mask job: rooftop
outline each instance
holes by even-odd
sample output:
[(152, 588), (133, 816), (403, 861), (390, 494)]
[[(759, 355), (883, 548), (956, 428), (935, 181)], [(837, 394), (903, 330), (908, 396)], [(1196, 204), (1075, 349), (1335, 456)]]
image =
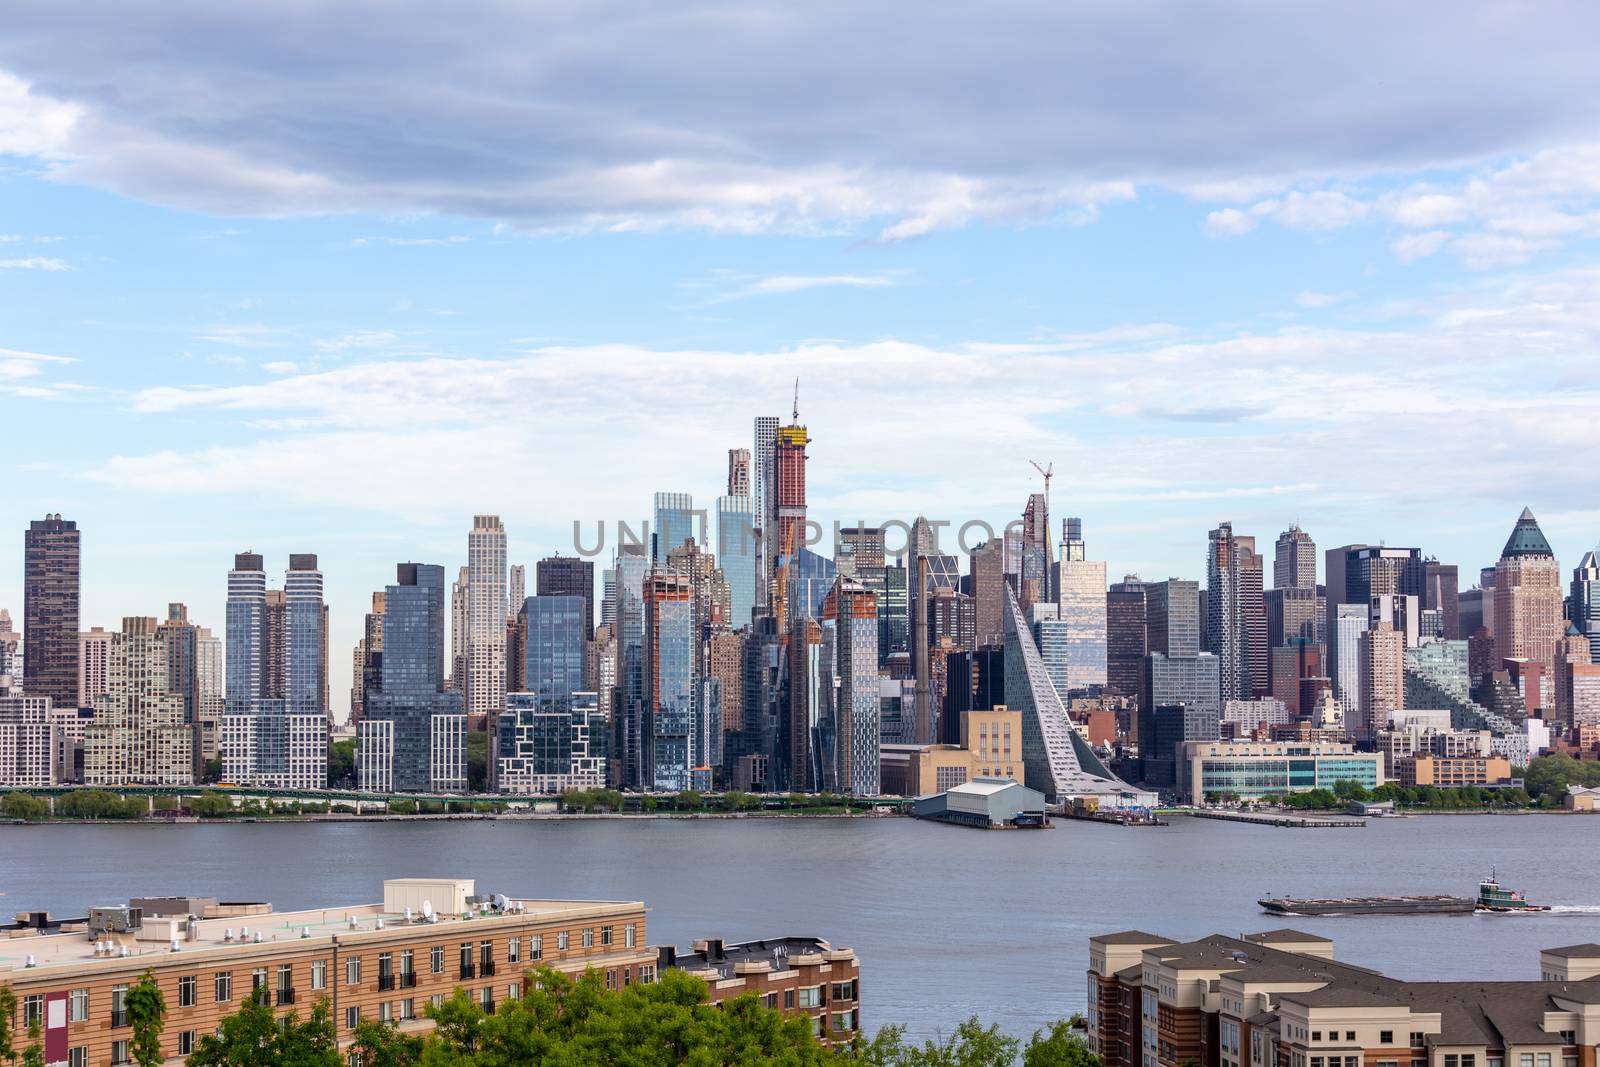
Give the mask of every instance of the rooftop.
[[(259, 946), (361, 940), (394, 938), (405, 928), (567, 918), (578, 919), (644, 909), (643, 902), (558, 900), (473, 894), (471, 879), (397, 879), (384, 882), (385, 903), (361, 903), (279, 912), (266, 902), (228, 902), (205, 897), (136, 898), (128, 904), (91, 909), (90, 916), (36, 923), (45, 912), (19, 913), (19, 923), (0, 925), (0, 973), (34, 967), (105, 965), (172, 953), (249, 954)], [(89, 932), (96, 913), (110, 913), (110, 928)], [(129, 913), (145, 905), (136, 923), (118, 922), (118, 913)], [(436, 908), (428, 896), (407, 904), (408, 893), (424, 892), (440, 900)], [(173, 910), (175, 905), (187, 905), (199, 910)]]
[(774, 973), (783, 972), (800, 963), (819, 963), (854, 960), (852, 949), (835, 949), (822, 938), (794, 936), (728, 944), (718, 938), (695, 941), (692, 952), (679, 954), (672, 946), (662, 946), (658, 952), (661, 967), (674, 967), (713, 980), (729, 979), (751, 971), (764, 969)]
[(1553, 552), (1530, 509), (1525, 507), (1516, 523), (1510, 536), (1504, 547), (1501, 558), (1522, 557), (1553, 557)]

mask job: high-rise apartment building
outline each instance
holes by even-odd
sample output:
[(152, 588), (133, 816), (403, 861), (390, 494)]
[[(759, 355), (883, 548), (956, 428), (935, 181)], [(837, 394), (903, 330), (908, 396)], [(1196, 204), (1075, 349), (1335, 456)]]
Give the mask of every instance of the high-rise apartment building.
[(1080, 518), (1067, 518), (1066, 532), (1053, 586), (1057, 596), (1057, 617), (1064, 629), (1069, 690), (1076, 691), (1108, 685), (1108, 609), (1105, 562), (1087, 559)]
[(516, 619), (517, 647), (521, 661), (513, 672), (519, 689), (509, 693), (492, 735), (490, 762), (493, 789), (511, 792), (554, 792), (566, 788), (594, 788), (604, 784), (609, 740), (609, 713), (600, 707), (596, 692), (585, 690), (585, 648), (589, 640), (584, 626), (585, 600), (576, 594), (526, 597)]
[(324, 597), (324, 578), (314, 553), (291, 553), (282, 590), (269, 588), (262, 555), (247, 551), (236, 555), (227, 583), (224, 706), (219, 732), (219, 748), (225, 779), (241, 784), (283, 788), (322, 788), (326, 783), (327, 705), (327, 612)]
[[(1337, 681), (1342, 676), (1344, 650), (1335, 637), (1339, 606), (1347, 604), (1359, 605), (1365, 613), (1376, 595), (1416, 596), (1422, 602), (1425, 586), (1425, 563), (1418, 548), (1409, 548), (1352, 544), (1330, 549), (1325, 553), (1325, 631), (1328, 648), (1328, 672)], [(1346, 703), (1347, 713), (1356, 707), (1356, 703)]]
[(737, 497), (751, 497), (753, 493), (751, 462), (751, 452), (747, 449), (736, 448), (728, 450), (728, 467), (726, 487), (726, 495)]
[(14, 627), (10, 612), (0, 607), (0, 690), (21, 689), (22, 679), (21, 646), (21, 634)]
[[(594, 566), (593, 561), (574, 556), (553, 555), (539, 560), (536, 565), (536, 596), (576, 596), (583, 600), (582, 627), (587, 640), (592, 640), (596, 623)], [(516, 606), (519, 611), (523, 602), (518, 601)]]
[(25, 657), (24, 691), (31, 695), (49, 697), (54, 708), (74, 707), (78, 695), (79, 667), (80, 534), (75, 521), (63, 520), (58, 512), (31, 522), (25, 534), (23, 630)]
[(1195, 656), (1200, 653), (1199, 586), (1194, 580), (1172, 578), (1165, 581), (1145, 584), (1147, 631), (1147, 645), (1150, 653), (1160, 653), (1169, 657)]
[(82, 707), (94, 707), (95, 698), (106, 693), (109, 679), (110, 647), (113, 633), (101, 627), (94, 627), (79, 634), (79, 677), (76, 702), (67, 706)]
[(1509, 660), (1525, 660), (1541, 665), (1546, 676), (1553, 669), (1556, 642), (1565, 634), (1560, 568), (1531, 511), (1524, 508), (1505, 546), (1494, 572), (1494, 654), (1497, 668)]
[(358, 732), (357, 765), (360, 788), (370, 791), (459, 791), (466, 788), (465, 717), (461, 693), (445, 690), (443, 673), (445, 597), (444, 568), (437, 565), (402, 563), (397, 566), (396, 582), (385, 589), (381, 669), (378, 688), (367, 691)]
[[(526, 585), (526, 569), (524, 564), (509, 565), (508, 573), (507, 620), (514, 618), (520, 610), (527, 596)], [(590, 571), (592, 577), (592, 563)]]
[(53, 721), (49, 697), (24, 695), (20, 692), (0, 693), (0, 789), (56, 786), (61, 780), (56, 756), (58, 731)]
[(538, 595), (525, 599), (518, 614), (519, 646), (523, 661), (519, 669), (520, 686), (519, 691), (557, 702), (566, 701), (572, 693), (584, 691), (585, 601), (576, 595)]
[(1405, 635), (1386, 621), (1381, 621), (1361, 634), (1359, 639), (1362, 682), (1362, 697), (1356, 719), (1346, 718), (1347, 730), (1354, 739), (1363, 744), (1370, 744), (1378, 731), (1385, 728), (1393, 713), (1404, 708), (1404, 660), (1406, 648)]
[(748, 495), (728, 495), (717, 498), (717, 553), (729, 590), (729, 626), (740, 629), (750, 625), (758, 602), (757, 587), (760, 581), (760, 554), (757, 540), (753, 499)]
[(506, 531), (498, 515), (477, 515), (468, 539), (467, 590), (467, 684), (463, 692), (468, 720), (475, 728), (482, 728), (503, 709), (506, 662), (506, 595), (507, 573)]
[(1278, 536), (1275, 546), (1273, 577), (1273, 589), (1308, 588), (1316, 588), (1317, 564), (1314, 540), (1295, 523)]
[(822, 645), (828, 652), (830, 683), (826, 686), (835, 789), (856, 795), (874, 796), (880, 793), (880, 690), (877, 663), (877, 611), (873, 592), (849, 577), (839, 577), (825, 599), (821, 613)]
[(1340, 701), (1347, 719), (1352, 719), (1359, 713), (1365, 690), (1361, 654), (1362, 635), (1368, 630), (1371, 614), (1369, 606), (1364, 604), (1343, 604), (1338, 606), (1333, 629), (1329, 634), (1328, 645), (1329, 659), (1336, 665), (1328, 667), (1335, 694)]
[(1148, 652), (1147, 637), (1147, 609), (1145, 585), (1136, 575), (1128, 575), (1120, 582), (1111, 584), (1106, 595), (1107, 685), (1112, 691), (1125, 696), (1135, 696), (1139, 693), (1143, 659)]
[(623, 544), (618, 547), (615, 567), (617, 659), (614, 717), (615, 743), (612, 750), (621, 767), (621, 784), (630, 788), (649, 788), (652, 781), (650, 766), (651, 739), (646, 679), (645, 638), (645, 584), (651, 568), (650, 556), (641, 544)]
[(447, 687), (464, 692), (467, 684), (468, 664), (467, 653), (470, 629), (468, 602), (468, 567), (459, 567), (456, 580), (452, 583), (450, 591), (450, 657), (446, 665)]
[(1224, 522), (1211, 532), (1207, 555), (1207, 591), (1205, 624), (1208, 650), (1218, 657), (1223, 699), (1252, 700), (1269, 692), (1265, 607), (1262, 583), (1262, 560), (1255, 550), (1255, 538), (1235, 535), (1230, 523)]
[(779, 419), (774, 416), (759, 416), (754, 419), (752, 461), (752, 501), (758, 537), (758, 558), (757, 605), (764, 608), (768, 605), (770, 579), (772, 575), (775, 539), (774, 502), (774, 487), (776, 479), (776, 442)]
[(976, 640), (979, 645), (998, 645), (1003, 642), (1005, 573), (1004, 543), (1002, 538), (991, 538), (971, 550), (969, 555), (970, 593), (975, 603), (976, 621)]
[(777, 428), (774, 447), (773, 482), (769, 488), (771, 513), (772, 549), (770, 587), (772, 591), (770, 612), (777, 622), (780, 635), (786, 632), (790, 617), (789, 598), (794, 566), (804, 545), (807, 501), (806, 488), (806, 449), (809, 439), (806, 427), (798, 423), (797, 410), (790, 424)]
[(181, 696), (169, 691), (166, 646), (158, 635), (158, 622), (155, 618), (127, 617), (111, 643), (107, 691), (95, 706), (94, 715), (84, 732), (84, 783), (99, 786), (136, 785), (183, 786), (194, 782), (196, 731), (184, 722)]
[(647, 688), (647, 719), (649, 726), (650, 787), (664, 792), (691, 789), (691, 771), (697, 764), (694, 741), (700, 732), (695, 729), (696, 695), (694, 604), (693, 586), (687, 576), (657, 570), (645, 580), (643, 591), (644, 625), (644, 677)]

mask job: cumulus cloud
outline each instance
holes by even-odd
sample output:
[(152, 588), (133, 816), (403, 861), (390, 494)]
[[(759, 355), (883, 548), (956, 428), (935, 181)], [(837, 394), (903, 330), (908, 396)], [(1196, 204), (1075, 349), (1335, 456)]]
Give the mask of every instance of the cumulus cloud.
[[(496, 219), (522, 230), (647, 230), (670, 226), (737, 232), (860, 232), (898, 241), (977, 221), (1084, 223), (1143, 184), (1253, 200), (1279, 189), (1281, 222), (1316, 229), (1349, 224), (1365, 210), (1306, 178), (1418, 172), (1560, 144), (1591, 128), (1597, 78), (1590, 45), (1600, 34), (1600, 12), (1580, 0), (1558, 0), (1533, 19), (1493, 5), (1278, 5), (1259, 0), (1201, 12), (1134, 4), (979, 8), (719, 0), (679, 9), (624, 4), (441, 6), (412, 1), (298, 4), (292, 11), (174, 1), (151, 8), (100, 4), (92, 19), (47, 0), (17, 0), (0, 51), (0, 152), (40, 159), (49, 174), (192, 210), (242, 215), (427, 212)], [(1384, 92), (1350, 92), (1352, 84), (1384, 86)], [(1244, 225), (1230, 214), (1212, 225)]]
[(1418, 234), (1409, 234), (1396, 239), (1391, 245), (1391, 249), (1397, 260), (1405, 264), (1434, 255), (1451, 236), (1447, 231), (1436, 230)]
[(872, 289), (894, 287), (900, 278), (897, 273), (882, 272), (870, 274), (787, 275), (772, 275), (756, 277), (721, 272), (706, 282), (696, 282), (691, 288), (710, 288), (716, 291), (707, 299), (706, 303), (720, 303), (762, 296), (784, 295), (825, 288)]
[(50, 257), (25, 257), (17, 258), (0, 259), (0, 269), (7, 270), (36, 270), (50, 272), (61, 272), (73, 270), (72, 266), (62, 259)]

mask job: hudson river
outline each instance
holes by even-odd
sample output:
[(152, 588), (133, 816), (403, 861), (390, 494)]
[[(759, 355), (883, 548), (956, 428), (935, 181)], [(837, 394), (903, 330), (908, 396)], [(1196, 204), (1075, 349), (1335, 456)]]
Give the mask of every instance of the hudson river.
[[(81, 915), (88, 905), (124, 902), (131, 896), (182, 893), (271, 902), (280, 909), (379, 900), (383, 877), (434, 875), (475, 877), (479, 889), (512, 895), (645, 900), (652, 943), (792, 934), (820, 936), (857, 950), (862, 960), (864, 1025), (904, 1022), (915, 1035), (930, 1035), (974, 1013), (1020, 1035), (1083, 1008), (1089, 935), (1132, 927), (1178, 937), (1257, 931), (1290, 925), (1334, 938), (1337, 957), (1409, 978), (1536, 978), (1538, 948), (1600, 940), (1600, 817), (1522, 816), (1434, 816), (1372, 821), (1363, 829), (1280, 829), (1182, 818), (1167, 828), (1123, 828), (1068, 821), (1042, 832), (983, 832), (900, 819), (585, 820), (248, 824), (0, 826), (0, 912), (47, 908), (58, 915)], [(1546, 914), (1273, 919), (1256, 906), (1260, 896), (1436, 892), (1469, 895), (1493, 868), (1505, 884), (1558, 909)]]

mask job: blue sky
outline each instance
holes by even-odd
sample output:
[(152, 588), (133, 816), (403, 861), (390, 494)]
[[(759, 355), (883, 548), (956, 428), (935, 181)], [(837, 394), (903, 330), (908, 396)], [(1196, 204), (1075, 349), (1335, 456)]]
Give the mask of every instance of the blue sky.
[[(22, 2), (0, 47), (0, 407), (11, 459), (0, 530), (58, 510), (85, 528), (85, 622), (110, 626), (180, 599), (220, 631), (225, 572), (234, 550), (320, 552), (328, 574), (337, 664), (355, 639), (366, 596), (405, 558), (459, 565), (473, 512), (505, 515), (515, 562), (571, 545), (570, 522), (643, 518), (653, 489), (719, 493), (727, 448), (747, 444), (753, 415), (786, 413), (796, 375), (811, 447), (812, 511), (825, 521), (934, 515), (1005, 522), (1038, 484), (1028, 460), (1055, 462), (1054, 511), (1083, 516), (1091, 549), (1116, 574), (1197, 575), (1207, 530), (1223, 518), (1266, 542), (1297, 520), (1324, 546), (1355, 540), (1416, 544), (1469, 571), (1492, 562), (1522, 505), (1532, 505), (1565, 563), (1600, 539), (1593, 433), (1600, 355), (1600, 75), (1591, 55), (1600, 17), (1588, 4), (1275, 5), (874, 5), (484, 5), (447, 15), (422, 4), (291, 4), (263, 12), (178, 2), (73, 12)], [(20, 614), (21, 544), (0, 573), (0, 604)]]

